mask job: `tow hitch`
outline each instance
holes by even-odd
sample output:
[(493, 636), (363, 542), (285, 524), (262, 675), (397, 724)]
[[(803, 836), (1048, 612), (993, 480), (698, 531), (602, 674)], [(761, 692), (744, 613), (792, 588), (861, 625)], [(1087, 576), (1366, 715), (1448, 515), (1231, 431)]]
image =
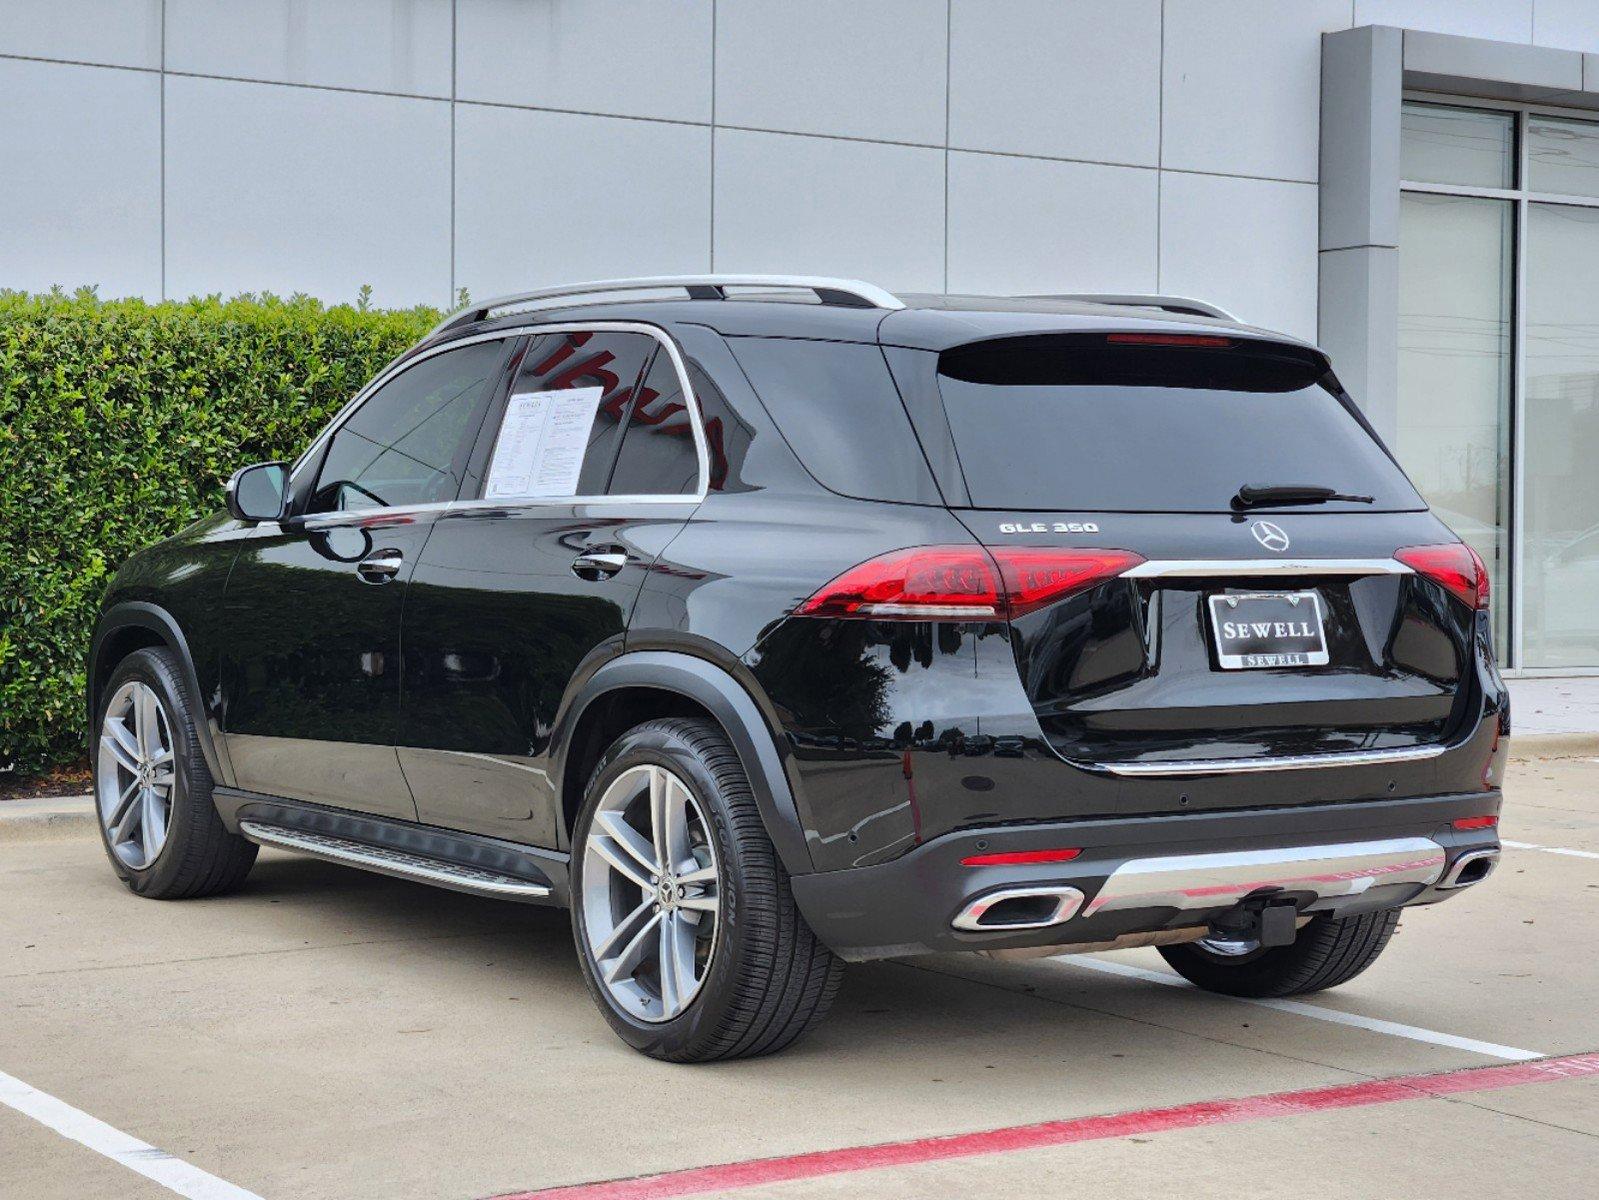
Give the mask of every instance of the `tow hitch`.
[(1295, 941), (1300, 921), (1297, 906), (1293, 901), (1245, 901), (1217, 917), (1209, 926), (1209, 933), (1201, 944), (1219, 954), (1244, 955), (1260, 948), (1287, 946)]

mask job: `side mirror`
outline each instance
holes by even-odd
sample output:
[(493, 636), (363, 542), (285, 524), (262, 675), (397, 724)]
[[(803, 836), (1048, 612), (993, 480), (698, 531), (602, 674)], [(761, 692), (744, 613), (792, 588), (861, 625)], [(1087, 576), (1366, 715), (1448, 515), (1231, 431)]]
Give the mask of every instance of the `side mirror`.
[(288, 476), (288, 467), (286, 463), (274, 462), (247, 466), (234, 473), (226, 486), (226, 503), (229, 514), (238, 520), (253, 522), (280, 519), (283, 513)]

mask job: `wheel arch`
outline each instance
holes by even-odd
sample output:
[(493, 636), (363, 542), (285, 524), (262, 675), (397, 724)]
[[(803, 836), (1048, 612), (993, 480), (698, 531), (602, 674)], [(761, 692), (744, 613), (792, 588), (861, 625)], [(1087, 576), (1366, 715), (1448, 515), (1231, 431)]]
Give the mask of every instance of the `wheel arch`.
[(96, 721), (101, 705), (104, 684), (122, 660), (139, 649), (159, 647), (169, 650), (176, 656), (188, 692), (200, 707), (195, 724), (208, 769), (216, 783), (231, 783), (231, 774), (225, 773), (187, 639), (176, 619), (165, 609), (146, 601), (126, 601), (111, 606), (102, 615), (91, 643), (88, 665), (88, 684), (86, 689), (88, 738), (92, 756)]
[(718, 664), (678, 651), (643, 650), (625, 653), (604, 663), (583, 685), (567, 709), (566, 728), (556, 731), (556, 778), (559, 782), (564, 828), (568, 839), (592, 764), (616, 736), (640, 721), (659, 716), (701, 716), (714, 720), (727, 734), (749, 779), (762, 820), (786, 870), (793, 876), (814, 871), (804, 830), (774, 734), (747, 688)]

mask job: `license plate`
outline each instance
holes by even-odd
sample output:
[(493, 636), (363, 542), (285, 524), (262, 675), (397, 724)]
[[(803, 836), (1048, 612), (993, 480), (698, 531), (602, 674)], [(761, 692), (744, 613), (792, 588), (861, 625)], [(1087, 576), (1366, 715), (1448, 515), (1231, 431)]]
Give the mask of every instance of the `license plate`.
[(1320, 666), (1328, 663), (1320, 598), (1316, 591), (1212, 595), (1209, 599), (1212, 627), (1220, 667), (1228, 670)]

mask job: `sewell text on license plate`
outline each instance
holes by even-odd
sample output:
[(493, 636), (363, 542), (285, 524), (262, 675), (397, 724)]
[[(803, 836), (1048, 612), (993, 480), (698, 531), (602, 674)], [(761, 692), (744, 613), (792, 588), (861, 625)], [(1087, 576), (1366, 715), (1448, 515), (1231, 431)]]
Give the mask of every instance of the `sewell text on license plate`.
[(1209, 596), (1211, 623), (1220, 667), (1227, 670), (1320, 666), (1329, 662), (1319, 593), (1308, 590), (1296, 592), (1221, 594)]

